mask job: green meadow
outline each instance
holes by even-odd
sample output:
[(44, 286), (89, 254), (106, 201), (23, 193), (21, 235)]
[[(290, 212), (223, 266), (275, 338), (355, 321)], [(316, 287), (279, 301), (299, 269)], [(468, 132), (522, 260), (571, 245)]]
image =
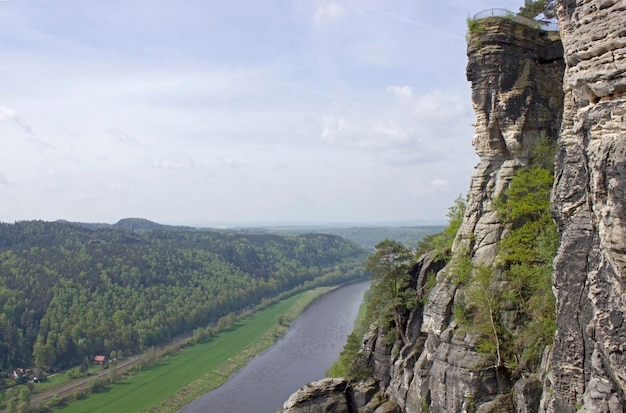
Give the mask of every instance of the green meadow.
[(287, 329), (278, 321), (294, 318), (316, 297), (329, 289), (319, 288), (296, 295), (271, 306), (241, 321), (207, 341), (185, 348), (179, 352), (162, 360), (152, 367), (89, 396), (57, 410), (66, 413), (145, 412), (174, 412), (209, 390), (218, 387), (226, 381), (230, 375), (246, 364), (248, 360), (270, 346)]

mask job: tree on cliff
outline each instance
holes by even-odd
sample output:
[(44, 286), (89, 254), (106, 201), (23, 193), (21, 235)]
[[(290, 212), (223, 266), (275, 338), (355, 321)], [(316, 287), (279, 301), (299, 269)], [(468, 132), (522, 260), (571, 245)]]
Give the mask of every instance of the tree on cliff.
[(411, 309), (416, 302), (417, 298), (415, 290), (410, 288), (410, 278), (409, 269), (414, 260), (414, 256), (411, 250), (398, 241), (385, 239), (376, 245), (376, 252), (369, 257), (366, 269), (372, 272), (372, 278), (375, 283), (372, 288), (372, 301), (369, 307), (377, 310), (378, 320), (384, 320), (394, 333), (398, 333), (404, 340), (404, 333), (402, 323), (402, 315), (406, 309)]
[(552, 272), (552, 262), (556, 254), (558, 243), (556, 228), (550, 213), (550, 195), (553, 183), (553, 161), (556, 148), (554, 142), (546, 139), (537, 142), (529, 165), (519, 168), (514, 174), (509, 185), (494, 205), (502, 220), (507, 226), (507, 235), (500, 243), (495, 268), (475, 267), (467, 292), (466, 314), (460, 313), (460, 324), (478, 336), (477, 351), (492, 359), (494, 368), (506, 367), (514, 377), (536, 369), (541, 360), (544, 348), (552, 342), (555, 328), (555, 311), (551, 280)]
[(555, 8), (555, 0), (525, 0), (525, 5), (521, 7), (518, 14), (521, 16), (529, 18), (534, 19), (542, 14), (546, 19), (556, 19)]
[(451, 250), (454, 240), (463, 220), (467, 204), (468, 196), (459, 195), (454, 201), (453, 205), (448, 208), (447, 216), (449, 220), (448, 225), (442, 232), (426, 236), (418, 244), (415, 256), (418, 257), (423, 254), (429, 252), (437, 259), (448, 259), (450, 255)]

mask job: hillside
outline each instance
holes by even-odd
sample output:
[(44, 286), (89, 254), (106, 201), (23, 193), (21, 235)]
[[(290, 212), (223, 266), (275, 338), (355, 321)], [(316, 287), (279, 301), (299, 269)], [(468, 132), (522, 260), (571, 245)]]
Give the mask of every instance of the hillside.
[(331, 235), (313, 234), (297, 236), (280, 236), (268, 234), (237, 234), (206, 231), (163, 229), (153, 225), (150, 231), (131, 231), (115, 227), (89, 228), (79, 224), (59, 222), (25, 221), (12, 224), (0, 224), (0, 370), (34, 366), (49, 369), (57, 369), (79, 364), (87, 357), (119, 351), (128, 354), (154, 346), (199, 327), (205, 327), (226, 315), (269, 300), (286, 291), (316, 285), (331, 284), (362, 277), (365, 250), (350, 241)]
[(388, 239), (398, 241), (410, 247), (415, 247), (424, 237), (441, 232), (445, 226), (430, 225), (428, 226), (351, 226), (347, 227), (337, 226), (285, 226), (245, 228), (237, 231), (260, 233), (289, 234), (304, 234), (308, 233), (329, 234), (348, 239), (367, 249), (373, 250), (376, 244), (384, 239)]

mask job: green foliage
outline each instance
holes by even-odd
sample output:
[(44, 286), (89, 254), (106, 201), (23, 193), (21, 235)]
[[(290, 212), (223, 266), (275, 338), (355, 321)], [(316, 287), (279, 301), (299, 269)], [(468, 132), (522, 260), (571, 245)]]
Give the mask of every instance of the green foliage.
[(26, 386), (21, 386), (16, 388), (13, 388), (7, 391), (6, 398), (6, 408), (7, 413), (27, 413), (30, 411), (31, 397), (31, 390)]
[[(279, 315), (292, 313), (295, 308), (302, 309), (316, 294), (303, 293), (289, 298), (254, 314), (250, 317), (239, 322), (235, 328), (229, 329), (204, 343), (187, 347), (173, 355), (163, 363), (158, 363), (151, 368), (139, 372), (136, 376), (117, 385), (110, 386), (109, 390), (93, 394), (61, 410), (66, 413), (99, 411), (118, 412), (151, 412), (151, 406), (158, 406), (161, 411), (176, 411), (211, 389), (223, 384), (232, 373), (249, 361), (251, 357), (268, 347), (273, 341), (265, 338), (272, 337)], [(185, 399), (174, 398), (179, 405), (165, 407), (165, 400), (178, 393)], [(156, 351), (153, 350), (153, 359), (157, 361)]]
[[(77, 367), (67, 370), (65, 374), (71, 379), (74, 379), (82, 377), (84, 375), (80, 367)], [(86, 370), (85, 373), (86, 375)]]
[(463, 221), (464, 216), (467, 203), (468, 196), (464, 197), (460, 194), (454, 201), (453, 205), (448, 209), (447, 216), (449, 220), (448, 227), (444, 231), (450, 241), (449, 245), (452, 246), (452, 242), (454, 239)]
[(462, 224), (467, 204), (467, 197), (460, 195), (454, 201), (453, 205), (449, 207), (447, 214), (448, 220), (448, 226), (442, 232), (426, 236), (417, 246), (416, 255), (419, 256), (424, 253), (429, 252), (433, 254), (436, 259), (444, 259), (448, 257), (458, 230)]
[(423, 291), (418, 291), (418, 302), (421, 304), (426, 304), (428, 301), (428, 297), (430, 292), (436, 284), (436, 274), (433, 270), (427, 274), (425, 282), (423, 287)]
[(477, 349), (493, 361), (493, 367), (506, 367), (515, 375), (531, 370), (537, 366), (545, 346), (552, 342), (555, 326), (555, 308), (551, 285), (552, 261), (558, 248), (558, 237), (555, 225), (550, 214), (550, 193), (553, 181), (552, 162), (555, 146), (545, 140), (537, 143), (531, 164), (516, 171), (509, 186), (494, 204), (504, 223), (508, 225), (509, 235), (501, 241), (495, 268), (478, 267), (472, 269), (472, 277), (467, 290), (467, 297), (469, 316), (465, 321), (479, 338)]
[(108, 377), (109, 383), (113, 384), (119, 381), (120, 375), (119, 377), (119, 373), (117, 370), (117, 364), (116, 362), (112, 362), (109, 366), (107, 375)]
[(469, 282), (473, 269), (473, 265), (468, 251), (458, 254), (454, 259), (450, 268), (451, 273), (453, 282), (459, 285), (465, 285)]
[(33, 353), (34, 360), (35, 366), (41, 369), (49, 369), (53, 364), (56, 357), (56, 352), (54, 347), (51, 342), (44, 344), (42, 336), (39, 336), (37, 341), (34, 346)]
[(510, 234), (500, 245), (500, 258), (507, 266), (518, 265), (523, 267), (542, 266), (551, 266), (552, 259), (555, 255), (558, 242), (555, 225), (550, 214), (550, 194), (554, 178), (551, 164), (546, 160), (553, 158), (554, 150), (546, 141), (538, 145), (533, 162), (529, 166), (519, 169), (513, 177), (509, 186), (504, 192), (503, 196), (496, 202), (495, 206), (503, 221), (510, 225)]
[(466, 43), (475, 47), (480, 47), (482, 43), (480, 37), (484, 32), (484, 27), (479, 23), (479, 19), (474, 19), (469, 17), (466, 19), (468, 31), (465, 37)]
[(386, 239), (377, 244), (375, 253), (369, 256), (365, 269), (372, 273), (372, 278), (381, 289), (385, 296), (392, 297), (396, 296), (402, 292), (407, 286), (410, 278), (408, 273), (409, 267), (413, 260), (413, 255), (410, 249), (406, 247), (400, 242)]
[(468, 31), (471, 35), (478, 35), (483, 34), (484, 30), (483, 26), (480, 25), (479, 20), (480, 19), (476, 19), (468, 17), (466, 20)]
[(447, 239), (443, 231), (433, 234), (432, 234), (425, 237), (418, 243), (416, 251), (416, 256), (418, 257), (426, 253), (432, 253), (439, 258), (443, 259), (449, 257), (449, 250), (447, 247)]
[(514, 176), (508, 188), (505, 192), (498, 209), (501, 216), (506, 223), (512, 223), (518, 226), (530, 221), (536, 221), (545, 215), (545, 211), (549, 209), (550, 201), (550, 193), (553, 180), (553, 176), (551, 171), (541, 167), (533, 165), (519, 170)]
[(366, 269), (372, 273), (373, 284), (372, 288), (371, 308), (375, 309), (374, 319), (381, 320), (383, 324), (389, 328), (392, 335), (396, 333), (403, 335), (403, 329), (401, 317), (404, 312), (413, 308), (417, 303), (417, 295), (415, 289), (409, 288), (411, 279), (409, 270), (414, 261), (414, 256), (411, 250), (399, 242), (390, 240), (384, 240), (377, 244), (375, 253), (369, 256)]
[(463, 299), (457, 298), (454, 302), (452, 308), (452, 318), (460, 328), (466, 331), (471, 322), (470, 314), (468, 310), (468, 307)]
[(345, 345), (341, 352), (338, 360), (327, 373), (330, 377), (344, 377), (353, 380), (361, 380), (366, 378), (371, 373), (365, 362), (358, 354), (361, 348), (361, 335), (353, 331), (349, 336)]
[(368, 311), (371, 307), (372, 290), (370, 288), (364, 295), (362, 303), (361, 303), (353, 331), (349, 336), (347, 342), (342, 351), (339, 358), (325, 374), (330, 377), (344, 377), (352, 380), (359, 380), (367, 378), (371, 373), (366, 361), (359, 354), (361, 347), (361, 339), (369, 329), (373, 321), (372, 316), (372, 311)]
[[(337, 377), (341, 376), (358, 379), (368, 373), (368, 368), (364, 360), (359, 357), (360, 344), (359, 340), (373, 321), (387, 333), (385, 340), (389, 343), (399, 338), (405, 341), (404, 333), (407, 313), (417, 306), (424, 304), (429, 291), (433, 288), (436, 282), (436, 273), (427, 274), (422, 291), (417, 291), (412, 282), (410, 271), (416, 260), (416, 256), (429, 252), (439, 259), (448, 258), (455, 237), (462, 223), (466, 206), (466, 198), (459, 196), (448, 210), (449, 225), (441, 232), (424, 237), (414, 253), (399, 241), (386, 239), (376, 244), (374, 253), (369, 256), (366, 269), (372, 273), (373, 284), (364, 301), (365, 315), (352, 333), (338, 360), (327, 374)], [(463, 274), (460, 278), (468, 278), (470, 269), (466, 268), (471, 263), (468, 256), (464, 261)]]
[(520, 7), (519, 11), (519, 15), (527, 18), (534, 19), (541, 15), (542, 15), (547, 19), (552, 19), (556, 18), (555, 10), (556, 0), (525, 0), (524, 6)]
[(274, 227), (256, 228), (251, 230), (258, 232), (266, 232), (280, 234), (290, 234), (321, 233), (334, 235), (348, 239), (369, 250), (373, 250), (378, 242), (385, 239), (395, 240), (401, 242), (405, 245), (415, 245), (425, 237), (439, 232), (443, 230), (445, 226), (394, 226), (366, 227), (312, 227), (283, 226), (279, 227)]
[(79, 366), (85, 357), (119, 351), (129, 355), (201, 328), (203, 332), (223, 317), (226, 324), (245, 308), (270, 301), (286, 292), (343, 282), (364, 277), (362, 268), (367, 252), (350, 241), (326, 234), (308, 234), (296, 236), (280, 236), (268, 234), (252, 234), (155, 227), (145, 228), (145, 223), (136, 232), (112, 227), (87, 228), (81, 225), (59, 222), (26, 221), (13, 224), (0, 223), (0, 370), (35, 365), (43, 369)]
[(499, 286), (495, 281), (493, 272), (491, 268), (484, 266), (478, 266), (475, 270), (471, 285), (467, 291), (468, 299), (468, 309), (471, 315), (472, 325), (472, 333), (478, 336), (477, 349), (479, 352), (490, 357), (493, 363), (490, 367), (499, 368), (503, 366), (505, 356), (503, 352), (507, 348), (505, 341), (507, 333), (502, 324), (500, 318), (504, 302)]

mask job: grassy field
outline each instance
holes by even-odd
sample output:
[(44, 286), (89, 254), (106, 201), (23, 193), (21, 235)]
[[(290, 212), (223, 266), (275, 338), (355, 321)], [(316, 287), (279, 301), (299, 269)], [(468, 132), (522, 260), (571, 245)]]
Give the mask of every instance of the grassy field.
[(145, 412), (174, 412), (200, 395), (224, 383), (230, 375), (246, 364), (248, 360), (268, 347), (287, 329), (277, 321), (283, 316), (293, 320), (315, 297), (328, 290), (322, 288), (302, 293), (287, 299), (237, 323), (232, 327), (207, 341), (187, 348), (161, 361), (154, 366), (128, 379), (115, 384), (102, 391), (57, 410), (66, 413)]

